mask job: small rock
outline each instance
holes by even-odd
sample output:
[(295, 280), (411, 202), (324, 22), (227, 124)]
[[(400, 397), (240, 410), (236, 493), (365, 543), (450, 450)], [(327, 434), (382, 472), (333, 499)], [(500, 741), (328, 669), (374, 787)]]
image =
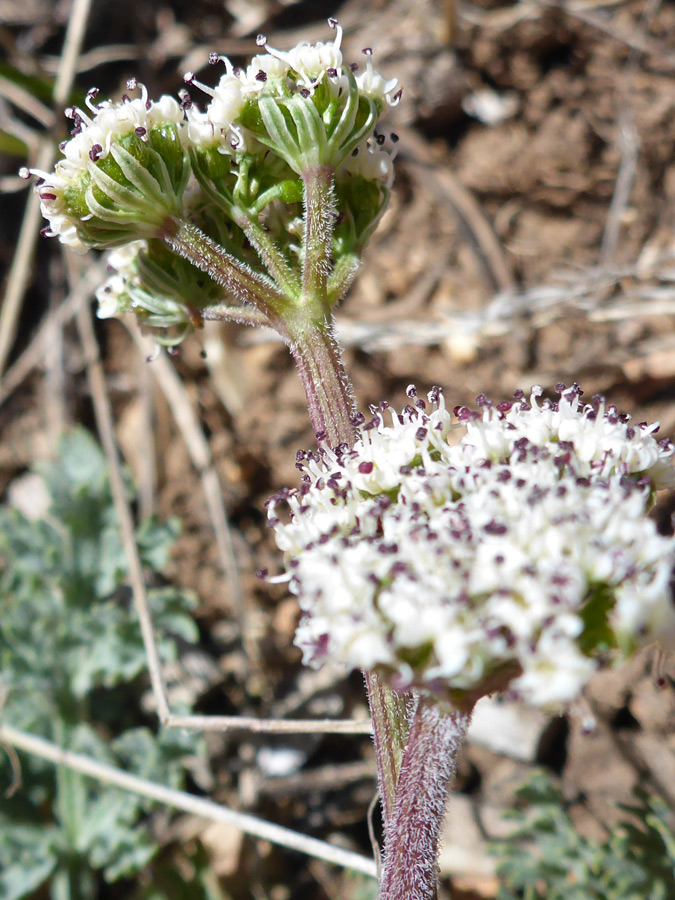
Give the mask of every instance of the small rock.
[(209, 855), (213, 872), (219, 877), (232, 876), (238, 868), (243, 838), (243, 833), (241, 829), (231, 824), (214, 822), (206, 826), (200, 834), (201, 840)]
[(536, 760), (539, 743), (551, 718), (534, 709), (511, 702), (488, 697), (481, 700), (476, 706), (468, 736), (469, 741), (485, 747), (495, 753), (505, 755), (513, 759), (530, 762)]
[(450, 799), (443, 827), (439, 863), (441, 875), (456, 877), (478, 879), (493, 878), (495, 871), (495, 859), (487, 854), (487, 844), (481, 833), (475, 816), (471, 799), (465, 795), (455, 793)]
[(8, 487), (7, 492), (8, 503), (31, 521), (37, 521), (44, 518), (48, 511), (51, 501), (48, 491), (41, 475), (33, 472), (29, 472), (14, 479)]

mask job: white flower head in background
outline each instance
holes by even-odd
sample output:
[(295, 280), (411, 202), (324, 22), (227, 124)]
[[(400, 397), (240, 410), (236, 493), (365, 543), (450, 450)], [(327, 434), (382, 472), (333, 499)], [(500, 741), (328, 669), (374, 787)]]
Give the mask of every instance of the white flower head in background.
[[(303, 611), (295, 640), (309, 665), (331, 662), (379, 672), (397, 689), (420, 688), (461, 705), (492, 691), (506, 689), (535, 705), (555, 708), (574, 700), (595, 670), (631, 653), (637, 646), (675, 626), (669, 583), (675, 552), (674, 538), (662, 536), (647, 514), (656, 488), (673, 485), (672, 443), (654, 438), (655, 426), (633, 425), (600, 399), (584, 405), (579, 388), (559, 386), (559, 401), (540, 400), (541, 388), (534, 388), (528, 404), (519, 391), (514, 402), (493, 404), (481, 395), (478, 411), (458, 407), (454, 426), (439, 389), (432, 390), (426, 403), (410, 388), (411, 403), (399, 415), (382, 404), (353, 447), (298, 454), (303, 484), (299, 490), (283, 492), (269, 503), (269, 518), (287, 561), (285, 576)], [(282, 507), (291, 510), (282, 522)]]

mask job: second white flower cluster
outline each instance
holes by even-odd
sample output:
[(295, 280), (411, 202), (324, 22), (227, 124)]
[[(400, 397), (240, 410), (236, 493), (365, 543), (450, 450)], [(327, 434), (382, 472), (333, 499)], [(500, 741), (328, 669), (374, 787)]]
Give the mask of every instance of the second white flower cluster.
[(269, 503), (269, 515), (279, 547), (286, 553), (286, 578), (303, 609), (296, 640), (308, 664), (336, 663), (379, 672), (397, 689), (417, 687), (460, 703), (508, 685), (510, 692), (538, 706), (555, 707), (574, 699), (595, 670), (625, 655), (650, 638), (675, 627), (669, 583), (675, 550), (674, 538), (661, 536), (647, 514), (656, 488), (674, 485), (671, 443), (654, 438), (655, 426), (634, 425), (599, 399), (594, 405), (582, 403), (580, 389), (559, 387), (559, 401), (540, 400), (541, 388), (534, 388), (529, 403), (517, 392), (515, 401), (494, 405), (481, 395), (477, 411), (458, 407), (455, 426), (438, 389), (431, 392), (428, 405), (409, 388), (410, 404), (399, 415), (382, 404), (354, 447), (298, 454), (303, 483), (299, 490), (285, 491)]

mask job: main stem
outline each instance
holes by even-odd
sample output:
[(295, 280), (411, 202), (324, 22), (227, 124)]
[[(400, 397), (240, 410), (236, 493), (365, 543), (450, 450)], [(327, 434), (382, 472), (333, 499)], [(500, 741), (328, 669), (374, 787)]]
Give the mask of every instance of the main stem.
[(357, 434), (353, 421), (354, 411), (351, 387), (334, 334), (332, 323), (325, 320), (309, 327), (286, 326), (286, 336), (305, 390), (310, 419), (318, 441), (322, 442), (333, 448), (344, 443), (352, 446)]
[[(308, 313), (315, 318), (310, 325), (291, 330), (289, 343), (305, 389), (310, 416), (317, 438), (332, 447), (342, 444), (352, 445), (358, 436), (353, 417), (353, 393), (334, 334), (331, 307), (350, 283), (358, 264), (358, 259), (353, 258), (343, 272), (336, 272), (332, 261), (332, 237), (336, 216), (335, 194), (332, 167), (317, 165), (307, 167), (302, 174), (304, 201), (305, 227), (303, 238), (303, 255), (301, 312), (304, 318)], [(373, 673), (366, 673), (366, 683), (372, 719), (385, 832), (388, 820), (393, 812), (394, 796), (402, 754), (406, 725), (406, 699), (397, 695)], [(337, 284), (331, 284), (332, 294), (329, 298), (329, 283), (332, 275), (338, 275)]]
[[(353, 420), (352, 390), (330, 322), (303, 329), (295, 336), (291, 328), (289, 344), (305, 389), (310, 418), (318, 440), (333, 448), (341, 444), (352, 445), (358, 435)], [(383, 817), (386, 835), (394, 810), (394, 801), (406, 730), (406, 698), (395, 693), (373, 673), (366, 673), (365, 678), (372, 719)]]
[(385, 853), (378, 900), (431, 900), (437, 895), (437, 861), (440, 832), (448, 797), (455, 774), (457, 757), (470, 721), (470, 713), (446, 709), (430, 697), (421, 696), (412, 720), (398, 780), (393, 812), (386, 830)]

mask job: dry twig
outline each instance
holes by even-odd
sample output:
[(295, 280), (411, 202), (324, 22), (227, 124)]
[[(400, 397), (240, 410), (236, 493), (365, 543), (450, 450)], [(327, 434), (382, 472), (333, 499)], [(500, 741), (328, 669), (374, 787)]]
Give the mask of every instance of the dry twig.
[[(151, 363), (151, 371), (167, 402), (182, 436), (193, 464), (199, 474), (205, 501), (216, 539), (216, 543), (222, 567), (233, 593), (240, 634), (245, 650), (251, 649), (246, 619), (246, 605), (240, 581), (229, 524), (222, 495), (222, 490), (209, 445), (184, 385), (165, 354), (162, 350)], [(137, 327), (132, 326), (131, 333), (144, 358), (146, 353), (143, 339)]]
[(253, 837), (266, 840), (319, 859), (374, 877), (376, 872), (375, 862), (359, 854), (348, 851), (247, 814), (217, 804), (212, 801), (194, 796), (182, 791), (174, 790), (131, 774), (83, 755), (70, 752), (50, 742), (7, 725), (0, 724), (0, 742), (108, 784), (211, 821), (234, 825)]
[(39, 366), (48, 350), (49, 340), (52, 329), (61, 327), (74, 316), (78, 308), (90, 298), (93, 291), (101, 282), (104, 276), (101, 267), (91, 266), (63, 300), (59, 307), (47, 314), (27, 348), (5, 374), (0, 385), (0, 405), (5, 402), (30, 374), (33, 369)]

